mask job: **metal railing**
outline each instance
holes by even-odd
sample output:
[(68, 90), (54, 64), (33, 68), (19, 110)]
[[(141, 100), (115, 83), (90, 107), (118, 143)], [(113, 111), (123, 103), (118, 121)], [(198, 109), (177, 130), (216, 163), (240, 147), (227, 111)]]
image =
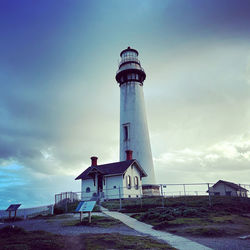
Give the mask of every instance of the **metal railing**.
[(128, 57), (122, 58), (120, 62), (119, 63), (119, 67), (124, 63), (131, 61), (132, 62), (136, 62), (140, 64), (140, 60), (139, 62), (138, 58), (134, 57), (130, 57), (132, 56)]
[[(73, 201), (77, 201), (84, 200), (84, 201), (91, 200), (100, 200), (101, 202), (111, 200), (119, 200), (119, 209), (123, 208), (123, 203), (127, 202), (124, 200), (132, 200), (136, 203), (140, 203), (143, 208), (143, 200), (149, 197), (151, 195), (144, 195), (142, 186), (130, 186), (128, 187), (118, 187), (109, 189), (105, 188), (100, 192), (94, 190), (87, 192), (68, 192), (55, 195), (55, 204), (63, 204), (68, 203)], [(212, 205), (212, 201), (215, 193), (209, 191), (214, 183), (188, 183), (184, 184), (158, 184), (159, 188), (159, 192), (157, 196), (162, 200), (163, 205), (165, 200), (169, 198), (180, 197), (197, 197), (202, 196), (207, 198), (209, 205)], [(240, 191), (231, 197), (246, 198)], [(246, 189), (250, 189), (250, 184), (237, 184), (241, 187)]]

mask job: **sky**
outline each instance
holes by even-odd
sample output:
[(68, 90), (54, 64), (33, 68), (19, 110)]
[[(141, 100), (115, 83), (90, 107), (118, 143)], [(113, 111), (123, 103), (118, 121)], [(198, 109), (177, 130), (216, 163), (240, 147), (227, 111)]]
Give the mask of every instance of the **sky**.
[(157, 183), (200, 183), (215, 182), (221, 179), (238, 183), (250, 184), (250, 14), (250, 1), (246, 0), (177, 0), (129, 0), (123, 1), (109, 0), (105, 1), (63, 0), (0, 0), (0, 209), (5, 209), (10, 203), (23, 203), (22, 207), (37, 206), (53, 203), (55, 194), (68, 191), (80, 191), (80, 181), (73, 180), (90, 165), (90, 156), (97, 155), (99, 164), (119, 161), (119, 87), (115, 80), (115, 74), (118, 67), (119, 55), (122, 50), (129, 46), (139, 51), (139, 58), (147, 76), (143, 86), (150, 137)]

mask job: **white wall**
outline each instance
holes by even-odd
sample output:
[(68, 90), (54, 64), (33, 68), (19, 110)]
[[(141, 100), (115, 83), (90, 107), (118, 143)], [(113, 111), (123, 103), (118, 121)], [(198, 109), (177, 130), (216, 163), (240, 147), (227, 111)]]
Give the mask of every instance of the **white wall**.
[[(134, 164), (128, 168), (125, 174), (123, 181), (123, 198), (127, 198), (132, 197), (130, 198), (140, 197), (142, 193), (142, 182), (140, 179), (140, 174), (139, 170), (135, 166), (135, 164)], [(129, 174), (131, 177), (131, 187), (129, 190), (127, 187), (126, 179)], [(136, 175), (138, 178), (138, 184), (139, 188), (137, 189), (136, 190), (135, 185), (134, 178)]]
[(117, 175), (119, 176), (106, 176), (105, 179), (105, 185), (103, 186), (103, 190), (105, 193), (105, 198), (110, 199), (116, 199), (120, 198), (119, 193), (119, 188), (120, 186), (121, 198), (122, 196), (122, 179), (123, 179), (122, 175)]
[[(143, 184), (156, 184), (155, 179), (154, 169), (152, 157), (151, 148), (148, 129), (145, 108), (144, 100), (143, 87), (137, 82), (129, 82), (121, 85), (120, 88), (120, 161), (126, 160), (125, 150), (133, 150), (133, 159), (136, 159), (147, 174), (149, 176), (143, 178)], [(123, 124), (127, 123), (131, 124), (130, 125), (129, 130), (129, 141), (124, 141), (124, 133)]]
[[(81, 200), (88, 200), (92, 197), (93, 193), (97, 193), (97, 181), (95, 186), (94, 183), (93, 179), (84, 179), (86, 180), (82, 180), (82, 188), (81, 192), (82, 192), (81, 196)], [(90, 192), (88, 193), (86, 193), (86, 188), (88, 187), (90, 188)]]
[(234, 189), (229, 186), (226, 186), (228, 185), (222, 183), (218, 183), (215, 187), (215, 188), (212, 187), (209, 189), (211, 193), (209, 194), (214, 195), (214, 192), (219, 192), (221, 196), (225, 196), (227, 191), (231, 191), (231, 196), (237, 196), (237, 192), (234, 190), (236, 189)]

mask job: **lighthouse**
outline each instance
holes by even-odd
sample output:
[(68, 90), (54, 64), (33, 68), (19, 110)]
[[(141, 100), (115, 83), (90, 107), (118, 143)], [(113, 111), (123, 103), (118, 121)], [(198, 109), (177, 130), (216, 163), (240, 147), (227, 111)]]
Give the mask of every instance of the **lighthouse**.
[(137, 160), (148, 176), (142, 179), (142, 183), (143, 195), (159, 195), (159, 187), (156, 183), (150, 142), (147, 122), (143, 90), (143, 83), (146, 77), (146, 75), (138, 59), (139, 52), (136, 50), (129, 47), (120, 53), (121, 60), (119, 64), (119, 68), (116, 74), (116, 80), (120, 88), (120, 161), (126, 161), (126, 151), (130, 149), (133, 153), (133, 159)]

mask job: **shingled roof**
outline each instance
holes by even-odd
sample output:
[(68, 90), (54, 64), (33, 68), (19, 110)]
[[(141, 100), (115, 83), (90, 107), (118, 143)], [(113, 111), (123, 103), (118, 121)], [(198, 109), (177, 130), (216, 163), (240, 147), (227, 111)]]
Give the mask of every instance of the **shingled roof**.
[(237, 184), (231, 182), (220, 180), (212, 186), (215, 187), (217, 184), (222, 183), (228, 186), (229, 186), (237, 191), (248, 191), (248, 190), (244, 188)]
[(128, 160), (124, 161), (111, 163), (94, 166), (90, 166), (77, 177), (76, 176), (75, 180), (82, 179), (88, 179), (92, 177), (89, 175), (92, 171), (96, 171), (101, 173), (99, 174), (108, 175), (116, 175), (123, 174), (127, 169), (130, 166), (135, 162), (140, 172), (142, 177), (146, 177), (147, 175), (140, 165), (139, 164), (135, 159), (131, 159), (133, 160)]

